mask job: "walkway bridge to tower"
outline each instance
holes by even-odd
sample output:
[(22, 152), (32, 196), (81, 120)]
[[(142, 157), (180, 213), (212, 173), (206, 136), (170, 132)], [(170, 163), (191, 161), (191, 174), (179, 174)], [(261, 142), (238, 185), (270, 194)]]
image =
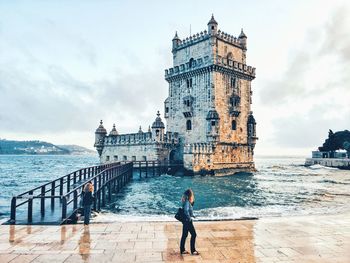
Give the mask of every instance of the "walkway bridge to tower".
[(75, 223), (77, 213), (80, 207), (80, 201), (83, 188), (87, 181), (92, 181), (94, 188), (94, 193), (95, 199), (93, 205), (93, 210), (98, 211), (112, 201), (112, 194), (118, 192), (128, 183), (133, 179), (133, 172), (141, 177), (146, 177), (160, 174), (175, 170), (183, 164), (176, 162), (144, 161), (135, 161), (133, 162), (118, 162), (83, 168), (32, 189), (13, 197), (11, 201), (11, 212), (10, 219), (5, 224), (54, 224), (52, 225), (71, 223)]

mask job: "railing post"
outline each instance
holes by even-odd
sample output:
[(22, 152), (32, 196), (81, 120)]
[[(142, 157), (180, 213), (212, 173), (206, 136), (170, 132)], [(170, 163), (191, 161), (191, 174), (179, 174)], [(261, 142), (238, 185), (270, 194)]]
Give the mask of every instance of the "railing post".
[(112, 197), (111, 194), (112, 186), (111, 188), (112, 182), (110, 182), (112, 181), (108, 182), (108, 202), (110, 203), (112, 198), (110, 197)]
[(78, 203), (78, 194), (76, 189), (73, 193), (74, 196), (73, 203), (74, 210), (77, 209)]
[(67, 200), (65, 196), (60, 197), (62, 198), (62, 221), (65, 221), (67, 216)]
[(60, 178), (60, 196), (64, 195), (63, 194), (63, 187), (64, 181), (63, 183), (63, 178)]
[(12, 197), (11, 202), (11, 215), (10, 217), (11, 223), (15, 223), (16, 219), (16, 197)]
[(70, 180), (71, 178), (69, 173), (67, 176), (67, 194), (70, 190)]
[(55, 199), (53, 196), (55, 195), (55, 182), (54, 180), (51, 184), (51, 206), (53, 209), (54, 205)]
[(94, 192), (95, 194), (97, 191), (97, 180), (96, 176), (93, 180)]
[(75, 185), (77, 181), (76, 178), (77, 180), (77, 174), (76, 170), (73, 174), (73, 184)]
[(129, 178), (129, 180), (130, 182), (133, 177), (133, 165), (131, 165), (130, 173)]
[(142, 177), (141, 172), (141, 162), (139, 162), (139, 166), (140, 172), (139, 171), (140, 177), (141, 178)]
[(105, 199), (106, 195), (105, 190), (106, 189), (105, 184), (102, 188), (102, 207), (105, 207), (106, 203), (105, 204)]
[(100, 211), (101, 209), (101, 191), (100, 190), (102, 189), (99, 189), (98, 193), (97, 196), (98, 194), (98, 199), (97, 210)]
[(44, 199), (45, 195), (45, 186), (42, 186), (41, 189), (41, 197), (40, 201), (41, 205), (41, 216), (44, 216), (45, 212), (45, 197)]
[[(82, 170), (79, 170), (79, 181), (83, 180), (82, 179)], [(85, 169), (84, 168), (84, 170), (85, 170)]]
[(28, 222), (32, 222), (33, 206), (33, 191), (29, 191), (29, 193), (28, 194), (32, 197), (29, 197), (28, 202)]
[(102, 177), (101, 179), (102, 175), (100, 174), (99, 173), (98, 180), (98, 189), (101, 189), (101, 183)]

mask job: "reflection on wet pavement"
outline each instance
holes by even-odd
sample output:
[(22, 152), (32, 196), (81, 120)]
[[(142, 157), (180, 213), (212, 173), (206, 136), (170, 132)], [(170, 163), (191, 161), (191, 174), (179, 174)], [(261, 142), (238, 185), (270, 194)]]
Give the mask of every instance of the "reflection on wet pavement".
[[(206, 222), (195, 222), (197, 233), (197, 249), (201, 254), (197, 256), (187, 255), (183, 256), (179, 254), (179, 244), (181, 233), (181, 224), (177, 222), (139, 222), (99, 224), (92, 224), (86, 227), (82, 225), (48, 226), (0, 226), (0, 262), (63, 262), (67, 263), (74, 262), (178, 262), (186, 261), (195, 262), (350, 262), (350, 214), (329, 216), (314, 216), (279, 218), (268, 218), (259, 220)], [(186, 245), (189, 249), (189, 237)]]
[(79, 253), (84, 261), (88, 260), (90, 253), (90, 244), (91, 240), (90, 237), (90, 233), (89, 226), (84, 226), (84, 229), (79, 241)]

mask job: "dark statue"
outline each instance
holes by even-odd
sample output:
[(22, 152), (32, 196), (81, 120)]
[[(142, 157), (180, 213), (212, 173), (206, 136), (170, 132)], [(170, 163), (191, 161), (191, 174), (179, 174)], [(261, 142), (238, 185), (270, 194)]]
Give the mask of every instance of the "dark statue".
[(337, 150), (342, 149), (347, 151), (348, 156), (350, 156), (350, 131), (348, 130), (340, 131), (335, 133), (331, 130), (329, 130), (328, 139), (326, 139), (322, 146), (318, 148), (321, 151), (326, 151), (333, 152)]

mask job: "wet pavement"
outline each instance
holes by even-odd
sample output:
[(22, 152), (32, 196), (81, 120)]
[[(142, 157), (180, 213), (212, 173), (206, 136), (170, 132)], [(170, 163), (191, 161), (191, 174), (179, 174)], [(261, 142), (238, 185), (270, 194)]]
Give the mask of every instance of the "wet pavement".
[[(178, 247), (181, 235), (181, 224), (177, 222), (121, 222), (101, 224), (92, 224), (87, 227), (80, 225), (52, 226), (16, 226), (0, 225), (0, 262), (51, 262), (129, 262), (208, 262), (212, 263), (219, 262), (350, 262), (350, 214), (329, 216), (314, 216), (279, 218), (269, 218), (257, 220), (209, 222), (194, 222), (197, 233), (197, 249), (200, 253), (200, 256), (180, 255)], [(189, 250), (189, 237), (186, 245)]]

